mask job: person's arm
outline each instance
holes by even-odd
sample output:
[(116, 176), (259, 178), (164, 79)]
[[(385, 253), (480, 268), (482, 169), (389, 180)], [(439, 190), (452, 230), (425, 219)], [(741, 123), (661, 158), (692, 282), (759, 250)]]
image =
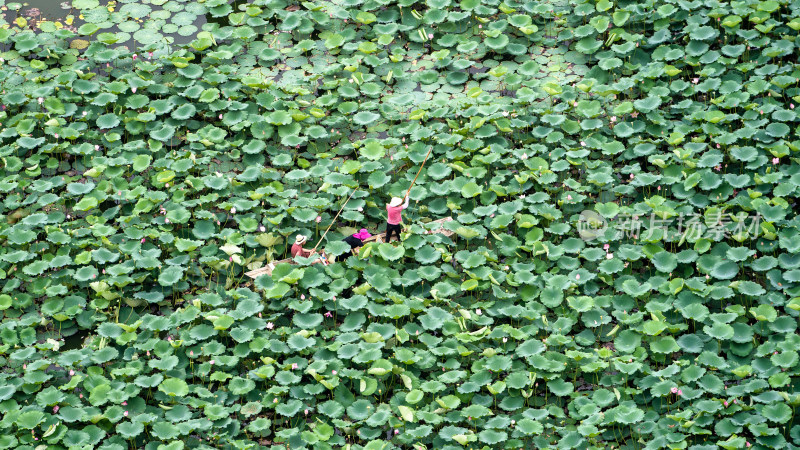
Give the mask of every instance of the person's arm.
[(402, 209), (406, 209), (409, 205), (409, 198), (406, 194), (405, 201), (402, 206)]

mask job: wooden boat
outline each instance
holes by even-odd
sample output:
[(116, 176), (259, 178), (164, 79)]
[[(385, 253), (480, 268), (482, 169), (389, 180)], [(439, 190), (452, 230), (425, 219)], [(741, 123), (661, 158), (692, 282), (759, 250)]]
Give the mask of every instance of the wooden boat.
[[(271, 275), (275, 267), (279, 264), (285, 263), (290, 264), (296, 264), (292, 258), (272, 262), (265, 266), (245, 273), (250, 278), (255, 279), (264, 274)], [(447, 222), (453, 221), (452, 217), (448, 217), (424, 224), (423, 225), (437, 224), (438, 226), (430, 230), (426, 230), (426, 234), (442, 234), (449, 237), (455, 234), (450, 230), (446, 229), (442, 226)], [(372, 236), (364, 241), (367, 243), (371, 242), (384, 243), (386, 235), (385, 233), (381, 233)]]

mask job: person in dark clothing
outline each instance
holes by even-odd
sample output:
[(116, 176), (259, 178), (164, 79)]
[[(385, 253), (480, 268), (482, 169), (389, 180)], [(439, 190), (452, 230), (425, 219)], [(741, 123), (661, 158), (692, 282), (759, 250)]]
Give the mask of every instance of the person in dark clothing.
[(348, 257), (354, 255), (356, 249), (362, 246), (365, 240), (371, 237), (371, 234), (365, 229), (361, 229), (359, 232), (352, 235), (346, 237), (344, 240), (351, 248), (350, 252), (339, 256), (336, 260), (338, 261), (342, 261)]

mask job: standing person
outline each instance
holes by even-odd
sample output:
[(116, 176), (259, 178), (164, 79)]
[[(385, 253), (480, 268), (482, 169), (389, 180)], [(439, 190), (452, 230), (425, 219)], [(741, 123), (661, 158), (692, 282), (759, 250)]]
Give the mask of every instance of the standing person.
[(391, 242), (392, 234), (396, 234), (398, 242), (400, 240), (400, 236), (402, 217), (402, 210), (409, 206), (409, 198), (406, 194), (404, 203), (399, 197), (393, 197), (390, 202), (386, 207), (387, 211), (386, 242)]
[[(356, 249), (362, 246), (364, 241), (372, 236), (366, 229), (361, 229), (359, 232), (345, 238), (344, 240), (351, 248), (348, 256), (353, 256)], [(343, 259), (347, 257), (343, 255), (339, 257)]]

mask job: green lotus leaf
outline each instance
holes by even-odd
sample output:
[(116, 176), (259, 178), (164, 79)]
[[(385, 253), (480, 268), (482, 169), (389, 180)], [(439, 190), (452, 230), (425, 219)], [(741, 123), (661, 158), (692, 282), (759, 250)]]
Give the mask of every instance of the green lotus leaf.
[(120, 121), (116, 114), (110, 113), (101, 116), (96, 120), (96, 124), (98, 128), (103, 129), (110, 129), (115, 127), (119, 125)]

